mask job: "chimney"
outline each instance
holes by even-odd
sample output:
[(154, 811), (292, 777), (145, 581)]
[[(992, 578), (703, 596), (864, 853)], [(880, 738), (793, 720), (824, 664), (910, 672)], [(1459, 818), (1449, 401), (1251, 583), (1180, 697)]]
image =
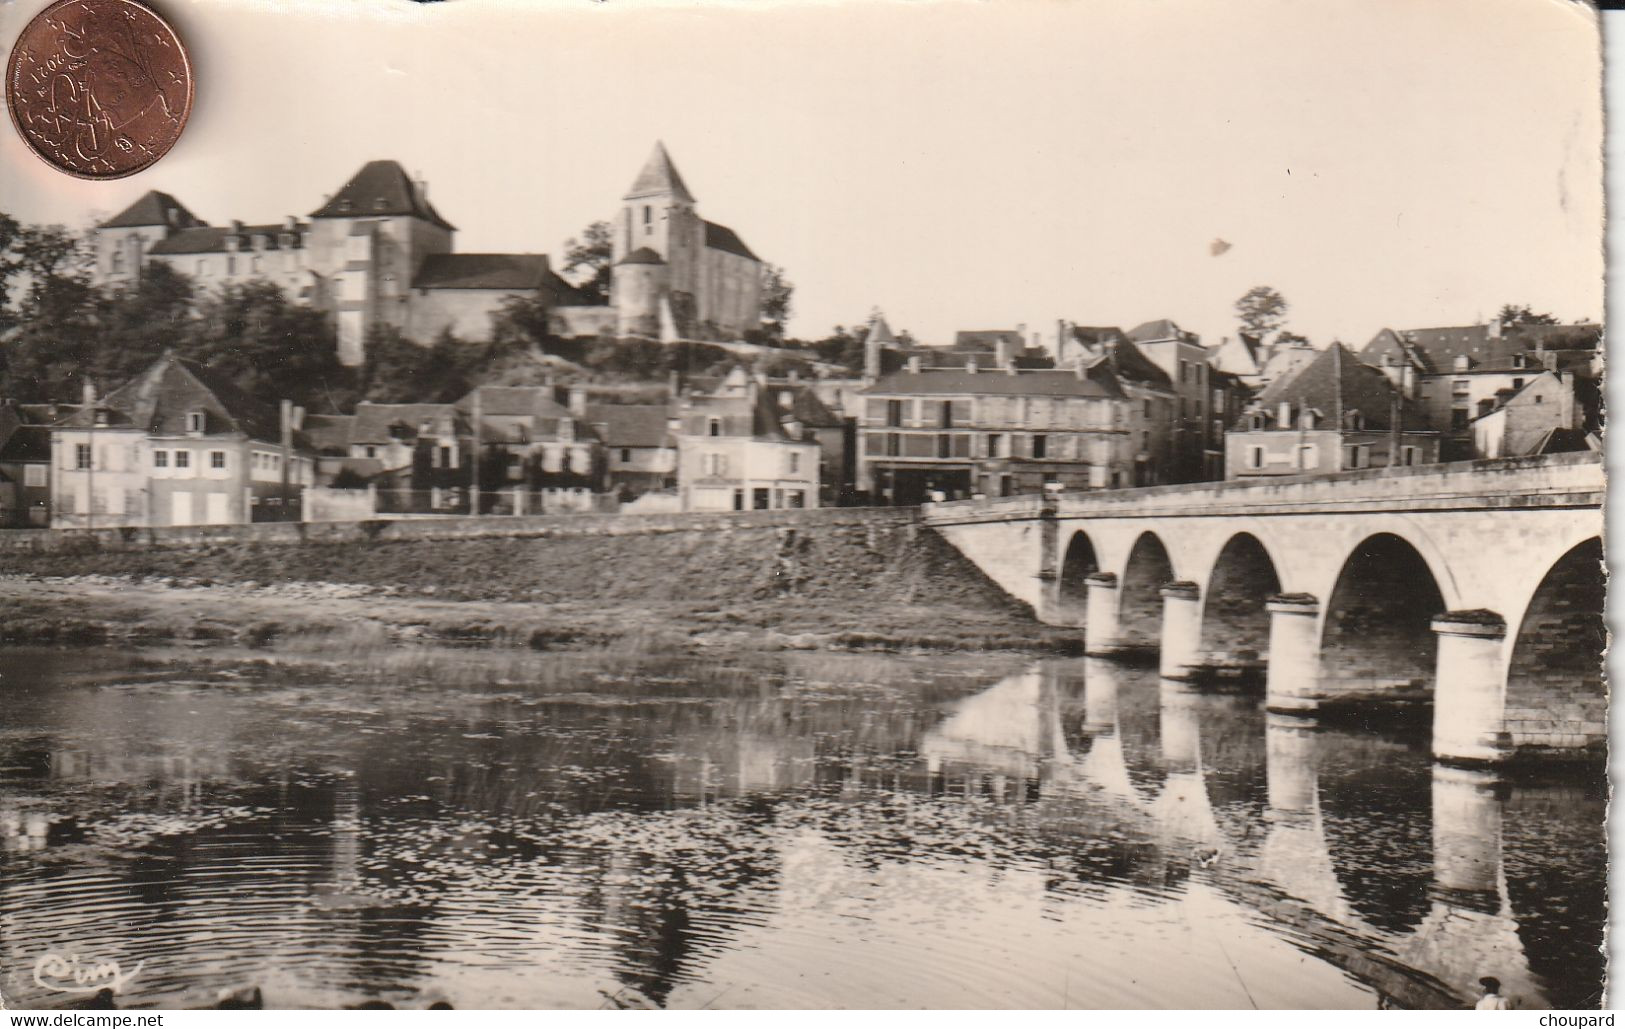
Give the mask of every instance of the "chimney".
[(1013, 362), (1012, 362), (1005, 365), (1004, 370), (1008, 375), (1013, 376), (1017, 375), (1018, 371)]
[(978, 364), (975, 355), (969, 355), (966, 360), (965, 371), (970, 374), (976, 374), (978, 371)]
[(580, 419), (585, 419), (587, 412), (587, 397), (586, 390), (581, 387), (571, 387), (568, 392), (568, 408), (572, 415)]
[(242, 234), (245, 228), (244, 224), (241, 220), (233, 219), (230, 223), (231, 232), (234, 234)]
[(798, 369), (791, 367), (787, 372), (787, 381), (793, 384), (800, 382), (800, 374)]
[(298, 221), (296, 216), (292, 215), (287, 215), (284, 220), (284, 230), (291, 233), (298, 231)]
[(1012, 357), (1009, 339), (1001, 335), (995, 343), (995, 368), (1009, 368), (1012, 364)]
[(1026, 330), (1027, 328), (1025, 323), (1018, 323), (1015, 329), (1016, 336), (1024, 340), (1025, 340), (1027, 335)]
[(907, 369), (910, 374), (918, 374), (921, 370), (921, 361), (919, 355), (910, 355), (907, 361)]
[(85, 376), (82, 382), (82, 405), (87, 408), (93, 407), (97, 401), (97, 394), (94, 382), (89, 376)]
[(865, 337), (864, 350), (864, 366), (863, 377), (866, 383), (871, 383), (879, 378), (881, 371), (881, 345), (875, 337), (872, 328)]
[[(414, 180), (414, 185), (417, 195), (418, 201), (426, 203), (428, 199), (428, 184), (426, 179), (417, 176)], [(421, 171), (416, 174), (421, 177)]]
[(295, 405), (292, 410), (292, 428), (296, 431), (302, 431), (306, 415), (306, 409), (301, 406)]

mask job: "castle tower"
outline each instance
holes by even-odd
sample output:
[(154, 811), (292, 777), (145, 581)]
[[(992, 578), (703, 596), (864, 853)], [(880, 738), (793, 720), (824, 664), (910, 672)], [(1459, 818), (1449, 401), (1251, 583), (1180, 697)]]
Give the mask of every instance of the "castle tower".
[(704, 224), (695, 211), (696, 201), (676, 169), (663, 143), (657, 141), (653, 151), (625, 196), (618, 216), (614, 242), (614, 256), (617, 266), (636, 250), (647, 248), (657, 254), (666, 264), (669, 289), (693, 295), (696, 291), (701, 251), (705, 244)]

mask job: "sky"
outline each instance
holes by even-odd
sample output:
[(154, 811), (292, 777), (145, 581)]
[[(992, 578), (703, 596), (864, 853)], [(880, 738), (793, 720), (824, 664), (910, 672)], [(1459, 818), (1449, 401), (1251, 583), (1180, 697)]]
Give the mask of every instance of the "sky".
[[(197, 106), (180, 144), (148, 172), (110, 183), (72, 181), (31, 156), (13, 131), (0, 131), (0, 209), (24, 220), (86, 224), (160, 188), (213, 224), (307, 215), (368, 159), (391, 157), (428, 181), (432, 202), (457, 227), (457, 250), (562, 253), (565, 239), (613, 213), (656, 139), (664, 140), (706, 218), (729, 225), (796, 285), (791, 333), (813, 339), (882, 308), (892, 326), (943, 343), (959, 328), (1052, 329), (1057, 319), (1125, 327), (1168, 316), (1212, 343), (1235, 332), (1234, 301), (1252, 285), (1272, 285), (1289, 300), (1289, 327), (1317, 341), (1364, 342), (1380, 328), (1470, 324), (1515, 301), (1569, 320), (1603, 317), (1601, 65), (1595, 16), (1570, 0), (830, 0), (791, 2), (579, 0), (162, 0), (196, 62)], [(45, 0), (0, 3), (0, 39), (12, 40)]]

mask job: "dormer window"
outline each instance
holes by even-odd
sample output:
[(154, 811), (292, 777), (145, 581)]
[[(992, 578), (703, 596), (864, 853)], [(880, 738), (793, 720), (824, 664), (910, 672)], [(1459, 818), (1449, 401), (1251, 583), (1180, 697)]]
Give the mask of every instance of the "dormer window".
[(1512, 364), (1514, 368), (1521, 369), (1527, 367), (1527, 355), (1521, 353), (1513, 355)]
[(99, 427), (104, 427), (109, 425), (109, 414), (107, 410), (103, 408), (97, 408), (94, 413), (94, 424)]
[(374, 200), (374, 211), (385, 211), (388, 205), (387, 202), (382, 196)]
[(202, 411), (191, 411), (186, 416), (187, 433), (200, 434), (204, 431), (205, 425), (205, 413)]
[(351, 200), (347, 199), (344, 199), (339, 202), (339, 209), (344, 212), (350, 212), (353, 208), (353, 204)]
[(707, 419), (707, 436), (717, 437), (721, 435), (721, 419), (714, 417)]
[(1456, 356), (1452, 369), (1459, 372), (1469, 370), (1471, 366), (1471, 360), (1469, 356), (1464, 354)]

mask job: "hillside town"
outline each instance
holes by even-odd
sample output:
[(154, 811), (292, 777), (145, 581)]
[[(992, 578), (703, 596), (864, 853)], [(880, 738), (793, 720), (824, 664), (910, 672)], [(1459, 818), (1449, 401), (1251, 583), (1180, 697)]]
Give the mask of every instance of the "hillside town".
[[(1376, 326), (1366, 343), (1305, 340), (1266, 316), (1213, 343), (1163, 317), (1125, 329), (1068, 320), (960, 330), (952, 340), (925, 342), (893, 329), (878, 308), (852, 336), (862, 355), (848, 364), (811, 359), (765, 331), (771, 270), (731, 228), (706, 220), (666, 148), (658, 142), (605, 227), (598, 291), (567, 281), (544, 254), (457, 253), (453, 227), (428, 200), (428, 186), (391, 160), (371, 160), (306, 218), (211, 226), (166, 192), (149, 191), (93, 231), (88, 280), (116, 296), (139, 291), (154, 275), (185, 276), (197, 290), (267, 287), (330, 331), (338, 366), (370, 372), (393, 356), (368, 346), (382, 331), (409, 340), (481, 340), (517, 308), (546, 325), (527, 353), (542, 370), (520, 383), (474, 379), (461, 397), (431, 397), (432, 381), (400, 403), (365, 400), (323, 408), (254, 390), (221, 369), (170, 347), (120, 382), (79, 373), (73, 395), (0, 396), (0, 527), (68, 529), (580, 513), (651, 513), (877, 506), (1278, 476), (1308, 476), (1456, 461), (1503, 459), (1600, 448), (1600, 326), (1567, 323), (1511, 305), (1489, 322), (1451, 327)], [(585, 342), (664, 349), (707, 347), (714, 360), (605, 387), (566, 358)]]

